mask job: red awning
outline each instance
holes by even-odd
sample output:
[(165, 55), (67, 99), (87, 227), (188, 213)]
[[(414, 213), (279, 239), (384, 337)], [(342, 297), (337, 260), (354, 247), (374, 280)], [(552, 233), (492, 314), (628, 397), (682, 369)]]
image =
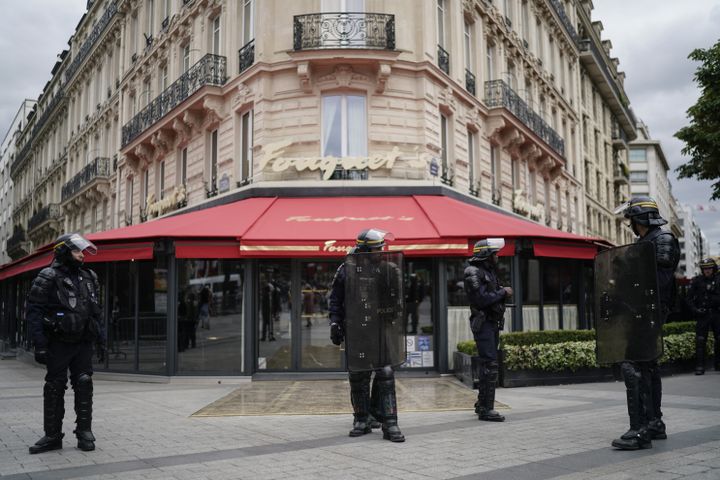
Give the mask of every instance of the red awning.
[(84, 255), (85, 263), (109, 262), (116, 261), (145, 260), (149, 260), (153, 258), (153, 244), (148, 242), (143, 243), (121, 244), (100, 244), (96, 246), (98, 250), (96, 255)]
[(575, 242), (563, 241), (548, 241), (536, 240), (533, 244), (534, 255), (538, 257), (545, 257), (568, 258), (588, 260), (593, 260), (597, 252), (597, 246), (593, 244), (587, 244)]
[(224, 242), (220, 241), (175, 241), (175, 254), (176, 258), (208, 258), (217, 259), (240, 258), (240, 244), (236, 241), (228, 241)]
[(242, 200), (228, 204), (145, 222), (139, 224), (87, 235), (88, 239), (95, 242), (141, 239), (170, 238), (240, 238), (248, 228), (274, 201), (274, 197), (259, 197)]
[(392, 232), (395, 239), (390, 246), (390, 250), (402, 250), (409, 254), (419, 255), (438, 254), (467, 254), (468, 248), (466, 235), (441, 237), (425, 213), (412, 196), (394, 197), (344, 197), (278, 198), (246, 233), (241, 237), (241, 251), (244, 256), (260, 257), (265, 256), (336, 256), (343, 255), (354, 246), (357, 233), (366, 228), (379, 228)]
[(4, 269), (0, 271), (0, 280), (21, 274), (25, 272), (46, 267), (50, 265), (53, 257), (53, 252), (45, 252), (26, 257), (16, 262), (6, 265)]

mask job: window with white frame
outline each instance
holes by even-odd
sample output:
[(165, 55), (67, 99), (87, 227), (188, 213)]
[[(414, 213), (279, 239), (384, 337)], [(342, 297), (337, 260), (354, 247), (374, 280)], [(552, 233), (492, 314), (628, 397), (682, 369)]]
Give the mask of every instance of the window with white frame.
[(172, 6), (171, 5), (172, 0), (163, 0), (163, 19), (165, 20), (169, 20), (170, 15)]
[(154, 31), (155, 17), (155, 4), (154, 0), (147, 0), (147, 26), (146, 30), (148, 37), (152, 37)]
[(321, 0), (321, 12), (333, 13), (338, 12), (365, 12), (365, 0)]
[(220, 26), (221, 18), (219, 14), (212, 20), (211, 25), (211, 43), (212, 53), (215, 55), (221, 55), (221, 31)]
[(242, 46), (254, 39), (254, 0), (243, 0), (242, 11)]
[[(366, 97), (362, 95), (351, 95), (327, 95), (322, 97), (322, 155), (337, 157), (367, 157), (367, 124)], [(367, 171), (342, 171), (338, 170), (332, 179), (366, 179), (368, 175)]]
[(492, 43), (488, 43), (486, 51), (486, 81), (490, 81), (495, 79), (494, 59), (495, 55), (495, 47)]
[(474, 131), (467, 129), (468, 147), (468, 181), (471, 192), (479, 190), (479, 183), (476, 179), (475, 167), (476, 155), (476, 135)]
[(133, 177), (127, 179), (126, 184), (126, 200), (125, 204), (126, 220), (126, 224), (131, 224), (133, 217), (133, 198), (134, 194), (133, 190), (134, 184)]
[(464, 26), (464, 41), (465, 65), (468, 71), (472, 73), (474, 72), (474, 50), (472, 28), (473, 30), (473, 25), (465, 21)]
[(190, 67), (190, 45), (188, 42), (182, 49), (182, 72), (184, 73), (188, 71)]
[(252, 179), (253, 156), (253, 110), (249, 110), (241, 115), (240, 122), (240, 180), (241, 184), (247, 183)]
[(490, 151), (490, 161), (492, 185), (493, 190), (492, 195), (493, 203), (499, 204), (500, 202), (502, 174), (501, 173), (501, 160), (496, 146), (491, 146)]
[(186, 147), (179, 152), (177, 163), (176, 172), (177, 178), (177, 184), (185, 186), (187, 183), (187, 170), (188, 152)]
[(165, 183), (165, 160), (160, 161), (156, 170), (157, 174), (156, 181), (156, 198), (161, 201), (164, 197)]
[(159, 93), (163, 93), (168, 86), (168, 68), (166, 63), (160, 67), (159, 72)]
[(149, 193), (149, 169), (146, 169), (143, 173), (142, 184), (141, 189), (142, 195), (141, 199), (141, 204), (143, 208), (147, 208), (147, 201)]
[(437, 0), (437, 42), (441, 47), (445, 48), (446, 36), (445, 28), (446, 16), (446, 0)]
[(217, 190), (218, 170), (218, 130), (213, 130), (210, 135), (209, 177), (209, 190), (213, 191)]

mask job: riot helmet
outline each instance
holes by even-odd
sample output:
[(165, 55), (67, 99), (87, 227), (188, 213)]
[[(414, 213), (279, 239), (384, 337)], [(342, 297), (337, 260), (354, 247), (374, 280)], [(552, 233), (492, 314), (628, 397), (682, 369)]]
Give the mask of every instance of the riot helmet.
[(477, 260), (482, 261), (492, 257), (493, 254), (497, 254), (505, 245), (505, 241), (504, 238), (488, 238), (477, 241), (473, 248), (473, 254), (470, 260)]
[(72, 251), (79, 251), (93, 255), (97, 254), (97, 249), (95, 245), (77, 233), (72, 233), (68, 234), (64, 234), (57, 238), (53, 246), (55, 257), (61, 262), (73, 266), (79, 266), (81, 262), (77, 262), (72, 255)]
[(356, 242), (356, 246), (353, 253), (363, 253), (382, 250), (386, 244), (386, 240), (394, 240), (393, 235), (389, 232), (379, 229), (371, 228), (363, 230), (357, 235)]
[(709, 257), (708, 258), (702, 259), (699, 265), (700, 268), (703, 273), (707, 270), (711, 270), (713, 275), (717, 273), (718, 267), (717, 263), (716, 262), (713, 258)]
[(622, 213), (625, 218), (629, 219), (631, 223), (651, 227), (664, 225), (668, 223), (660, 214), (656, 201), (652, 198), (648, 196), (638, 196), (630, 199), (630, 201), (622, 205), (615, 210), (616, 213)]

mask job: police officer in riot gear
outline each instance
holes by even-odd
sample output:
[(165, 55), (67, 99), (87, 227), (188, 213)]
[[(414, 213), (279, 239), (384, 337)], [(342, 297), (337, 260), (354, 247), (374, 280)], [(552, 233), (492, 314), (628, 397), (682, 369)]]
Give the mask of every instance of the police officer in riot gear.
[[(634, 450), (652, 447), (651, 439), (667, 439), (665, 424), (662, 420), (661, 403), (662, 387), (658, 361), (648, 362), (622, 362), (621, 370), (627, 391), (627, 400), (630, 423), (630, 429), (618, 439), (613, 440), (612, 445), (618, 449)], [(647, 196), (634, 197), (626, 204), (620, 207), (625, 218), (629, 219), (632, 230), (638, 237), (636, 243), (649, 242), (654, 245), (657, 270), (658, 289), (660, 306), (660, 316), (663, 322), (673, 306), (676, 290), (674, 273), (678, 265), (680, 256), (679, 243), (672, 233), (660, 227), (668, 223), (660, 214), (655, 200)]]
[(27, 301), (27, 316), (35, 349), (35, 360), (47, 367), (43, 394), (44, 404), (44, 436), (34, 445), (29, 448), (31, 455), (62, 448), (62, 424), (65, 411), (64, 402), (68, 368), (75, 398), (76, 426), (74, 432), (78, 441), (78, 448), (84, 451), (95, 450), (95, 438), (91, 430), (93, 385), (92, 380), (93, 369), (92, 364), (93, 342), (98, 343), (98, 358), (103, 362), (104, 354), (105, 336), (101, 321), (100, 293), (97, 275), (90, 269), (83, 267), (84, 253), (96, 254), (96, 249), (93, 244), (78, 234), (64, 234), (55, 241), (53, 262), (50, 266), (41, 270), (33, 282)]
[(705, 354), (707, 337), (711, 328), (714, 335), (714, 367), (716, 371), (720, 371), (720, 280), (717, 263), (711, 258), (702, 259), (700, 264), (701, 274), (692, 279), (687, 298), (689, 306), (696, 319), (696, 362), (695, 375), (703, 375), (705, 371)]
[[(352, 429), (349, 433), (349, 437), (356, 437), (371, 433), (372, 428), (382, 427), (383, 438), (393, 442), (404, 442), (405, 438), (398, 427), (394, 372), (393, 365), (386, 365), (372, 370), (353, 371), (349, 369), (349, 380), (351, 391), (351, 401), (354, 412), (354, 420)], [(346, 264), (342, 263), (338, 269), (333, 280), (329, 302), (329, 310), (331, 333), (331, 341), (338, 346), (345, 340), (346, 324)], [(386, 239), (392, 239), (388, 232), (376, 229), (365, 229), (358, 234), (355, 247), (349, 254), (379, 252), (386, 246)], [(371, 386), (371, 377), (374, 370), (375, 374)], [(396, 271), (398, 266), (388, 265)]]
[(504, 247), (504, 239), (489, 238), (478, 241), (473, 248), (473, 253), (464, 272), (464, 286), (471, 310), (470, 323), (480, 359), (479, 372), (478, 398), (474, 408), (479, 420), (501, 422), (506, 419), (494, 409), (495, 392), (498, 380), (498, 352), (499, 334), (504, 324), (505, 299), (513, 293), (512, 287), (502, 287), (497, 277), (496, 268), (498, 261), (497, 253)]

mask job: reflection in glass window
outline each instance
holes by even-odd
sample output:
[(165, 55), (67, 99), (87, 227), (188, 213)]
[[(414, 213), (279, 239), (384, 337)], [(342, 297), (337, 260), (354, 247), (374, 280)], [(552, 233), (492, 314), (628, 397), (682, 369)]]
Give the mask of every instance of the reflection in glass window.
[(330, 332), (328, 310), (329, 296), (333, 279), (340, 262), (308, 262), (303, 264), (301, 272), (301, 329), (300, 333), (302, 338), (301, 355), (301, 369), (341, 369), (343, 352), (330, 341)]
[(285, 261), (274, 263), (264, 263), (259, 266), (258, 285), (259, 299), (256, 303), (257, 307), (256, 317), (258, 322), (257, 331), (259, 337), (257, 365), (257, 370), (287, 370), (292, 368), (292, 342), (291, 313), (292, 305), (290, 294), (292, 288), (290, 263)]
[(135, 291), (136, 287), (135, 276), (136, 272), (135, 267), (138, 263), (122, 262), (114, 262), (108, 265), (109, 277), (109, 288), (107, 298), (109, 313), (109, 319), (107, 331), (108, 345), (108, 369), (115, 371), (135, 371), (136, 348), (135, 327)]
[(242, 262), (233, 260), (178, 260), (177, 337), (178, 373), (214, 372), (228, 374), (240, 374), (243, 369), (243, 296), (244, 274)]
[(139, 372), (152, 373), (167, 373), (166, 357), (167, 327), (167, 297), (168, 273), (165, 257), (161, 256), (152, 261), (136, 262), (138, 266), (138, 315), (137, 324), (139, 367)]

